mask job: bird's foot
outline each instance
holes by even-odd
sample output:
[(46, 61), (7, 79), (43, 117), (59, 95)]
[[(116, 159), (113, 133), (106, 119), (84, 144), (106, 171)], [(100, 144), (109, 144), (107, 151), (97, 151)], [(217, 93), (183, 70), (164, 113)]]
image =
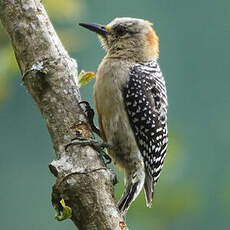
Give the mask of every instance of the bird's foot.
[(111, 159), (108, 154), (103, 151), (104, 148), (110, 148), (112, 147), (108, 144), (104, 142), (97, 141), (96, 139), (88, 138), (80, 136), (71, 140), (71, 142), (65, 146), (65, 150), (67, 150), (70, 146), (75, 145), (81, 145), (85, 146), (88, 145), (94, 148), (99, 154), (103, 159), (107, 160), (107, 162), (105, 162), (106, 165), (111, 163), (112, 160)]
[(88, 120), (88, 124), (89, 123), (91, 128), (94, 133), (95, 133), (100, 137), (101, 137), (100, 130), (95, 126), (94, 122), (93, 118), (94, 119), (95, 112), (94, 111), (91, 107), (89, 103), (86, 101), (82, 101), (78, 104), (82, 105), (81, 104), (85, 105), (84, 108), (84, 112)]

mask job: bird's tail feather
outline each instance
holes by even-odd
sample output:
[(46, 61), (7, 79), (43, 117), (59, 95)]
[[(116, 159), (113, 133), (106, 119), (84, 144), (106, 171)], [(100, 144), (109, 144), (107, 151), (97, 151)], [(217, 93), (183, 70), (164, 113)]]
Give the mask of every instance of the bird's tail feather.
[(146, 171), (145, 181), (144, 184), (144, 188), (146, 201), (146, 205), (149, 209), (152, 206), (152, 202), (154, 193), (154, 185), (152, 176)]

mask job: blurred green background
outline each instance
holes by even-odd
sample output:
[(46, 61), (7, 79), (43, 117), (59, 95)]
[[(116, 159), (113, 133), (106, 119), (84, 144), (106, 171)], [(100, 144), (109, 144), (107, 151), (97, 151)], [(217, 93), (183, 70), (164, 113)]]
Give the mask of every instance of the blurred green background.
[[(57, 0), (43, 0), (49, 15), (63, 43), (71, 56), (77, 59), (79, 66), (79, 70), (95, 71), (105, 53), (100, 47), (98, 40), (95, 35), (77, 26), (80, 21), (103, 23), (107, 23), (116, 17), (127, 16), (147, 19), (152, 22), (160, 38), (160, 64), (167, 82), (169, 102), (169, 149), (162, 174), (156, 187), (155, 198), (152, 209), (146, 209), (143, 192), (130, 209), (127, 220), (131, 230), (143, 229), (172, 230), (192, 230), (203, 229), (216, 230), (229, 229), (230, 205), (230, 104), (230, 79), (229, 75), (230, 57), (230, 0), (195, 0), (191, 1), (179, 0), (118, 0), (114, 1), (104, 0)], [(76, 229), (70, 220), (59, 223), (54, 218), (55, 213), (50, 203), (51, 187), (55, 179), (49, 172), (48, 165), (55, 157), (49, 135), (41, 116), (32, 99), (22, 84), (21, 78), (8, 37), (1, 25), (0, 30), (0, 229), (17, 230), (63, 229), (70, 230)], [(92, 102), (92, 81), (86, 86), (81, 88), (82, 98)], [(120, 197), (123, 187), (123, 177), (119, 174), (120, 182), (116, 187), (116, 197)]]

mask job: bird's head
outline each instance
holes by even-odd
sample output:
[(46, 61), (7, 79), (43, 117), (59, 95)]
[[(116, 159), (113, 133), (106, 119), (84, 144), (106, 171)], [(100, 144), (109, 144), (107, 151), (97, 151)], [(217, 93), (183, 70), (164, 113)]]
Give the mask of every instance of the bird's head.
[(88, 29), (97, 33), (100, 39), (103, 46), (108, 53), (108, 57), (117, 58), (126, 58), (131, 59), (135, 61), (149, 61), (153, 59), (158, 57), (159, 53), (159, 39), (150, 22), (142, 19), (129, 18), (125, 17), (126, 18), (117, 18), (113, 20), (113, 21), (106, 25), (95, 24), (85, 23), (80, 23), (78, 24)]

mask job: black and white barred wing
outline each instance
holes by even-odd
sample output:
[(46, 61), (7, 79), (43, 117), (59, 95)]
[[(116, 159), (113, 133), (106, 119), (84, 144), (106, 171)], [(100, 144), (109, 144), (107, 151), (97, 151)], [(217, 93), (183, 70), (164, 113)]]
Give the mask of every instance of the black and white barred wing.
[[(153, 197), (153, 188), (159, 177), (163, 164), (166, 153), (168, 139), (167, 124), (167, 98), (165, 82), (159, 67), (156, 61), (142, 64), (134, 64), (130, 69), (130, 79), (123, 91), (124, 101), (130, 123), (133, 130), (136, 141), (144, 160), (146, 172), (146, 183), (152, 186), (151, 191)], [(152, 201), (151, 197), (148, 198)]]

